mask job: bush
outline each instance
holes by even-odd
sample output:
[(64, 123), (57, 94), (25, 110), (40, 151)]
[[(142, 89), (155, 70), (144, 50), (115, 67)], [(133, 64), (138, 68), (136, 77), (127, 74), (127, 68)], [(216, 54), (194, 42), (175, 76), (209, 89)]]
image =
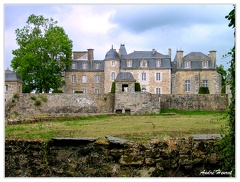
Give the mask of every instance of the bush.
[(200, 87), (199, 89), (199, 93), (197, 94), (210, 94), (208, 87)]
[(116, 86), (115, 82), (112, 82), (111, 93), (115, 93)]
[(36, 100), (36, 97), (34, 96), (29, 97), (33, 100)]
[(83, 93), (83, 91), (76, 91), (73, 93)]
[(39, 95), (39, 97), (43, 102), (47, 102), (47, 97), (44, 95)]
[(19, 94), (15, 93), (13, 96), (14, 99), (18, 99), (19, 98)]
[(135, 83), (135, 91), (141, 91), (140, 83)]
[(41, 105), (41, 101), (39, 100), (35, 100), (34, 105), (37, 106)]
[(57, 90), (53, 90), (52, 93), (63, 93), (63, 91), (61, 90), (55, 89)]

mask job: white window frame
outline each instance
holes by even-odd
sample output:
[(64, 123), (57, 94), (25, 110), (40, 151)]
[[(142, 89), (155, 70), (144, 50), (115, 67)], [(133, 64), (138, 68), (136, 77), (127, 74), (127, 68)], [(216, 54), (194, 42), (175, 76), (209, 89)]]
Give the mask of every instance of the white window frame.
[(202, 64), (204, 65), (202, 65), (204, 69), (205, 68), (208, 68), (208, 61), (203, 61), (203, 63)]
[(204, 87), (208, 87), (208, 80), (203, 80), (202, 85)]
[(111, 81), (114, 81), (116, 78), (116, 73), (115, 72), (111, 72)]
[(191, 62), (189, 61), (185, 61), (185, 69), (190, 69), (191, 67)]
[(156, 88), (156, 94), (161, 94), (161, 88)]
[(127, 67), (132, 67), (132, 60), (127, 60)]
[(95, 89), (95, 94), (100, 94), (100, 90), (99, 89)]
[(143, 72), (142, 75), (142, 81), (146, 81), (146, 78), (147, 76), (145, 72)]
[(112, 61), (112, 66), (115, 66), (116, 65), (116, 61)]
[(76, 69), (76, 63), (72, 63), (71, 67), (72, 69)]
[(190, 80), (185, 80), (185, 92), (190, 92), (191, 90), (191, 84)]
[(157, 72), (159, 73), (156, 73), (156, 81), (161, 81), (161, 73)]
[(76, 83), (76, 75), (72, 75), (72, 83)]
[(100, 76), (99, 75), (95, 75), (94, 79), (95, 81), (95, 83), (100, 83)]
[(87, 69), (87, 63), (82, 63), (82, 69)]
[(156, 60), (156, 67), (161, 67), (161, 61), (160, 60)]
[(82, 83), (87, 83), (87, 77), (88, 76), (84, 75), (82, 77)]
[(141, 60), (140, 65), (141, 68), (145, 68), (148, 67), (148, 64), (146, 60)]
[(95, 69), (100, 69), (100, 63), (95, 63)]

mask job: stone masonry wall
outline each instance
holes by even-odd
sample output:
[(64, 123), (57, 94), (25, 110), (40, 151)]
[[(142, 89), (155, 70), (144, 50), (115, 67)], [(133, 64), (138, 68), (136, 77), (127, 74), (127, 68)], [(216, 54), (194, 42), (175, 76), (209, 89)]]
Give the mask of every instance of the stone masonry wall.
[[(7, 116), (9, 113), (14, 114), (21, 116), (27, 116), (31, 117), (38, 116), (62, 114), (69, 114), (76, 113), (74, 114), (87, 113), (113, 113), (114, 103), (114, 94), (21, 94), (18, 99), (15, 99), (15, 102), (6, 103), (5, 110)], [(39, 106), (35, 105), (37, 99), (41, 103)]]
[[(5, 144), (5, 176), (8, 177), (184, 177), (189, 176), (195, 177), (207, 175), (206, 171), (211, 171), (216, 175), (220, 173), (214, 172), (219, 169), (218, 153), (212, 149), (217, 143), (216, 138), (200, 139), (202, 138), (156, 139), (146, 143), (136, 143), (109, 136), (106, 136), (107, 140), (103, 140), (82, 138), (56, 138), (49, 141), (34, 140), (6, 139)], [(229, 171), (227, 175), (232, 174)], [(222, 172), (219, 176), (223, 176)]]
[[(228, 107), (228, 99), (226, 94), (188, 94), (190, 95), (182, 94), (165, 94), (167, 95), (162, 95), (160, 96), (161, 102), (160, 100), (161, 108), (173, 109), (186, 110), (226, 110)], [(153, 100), (157, 100), (159, 99), (159, 95), (154, 95), (152, 96)]]

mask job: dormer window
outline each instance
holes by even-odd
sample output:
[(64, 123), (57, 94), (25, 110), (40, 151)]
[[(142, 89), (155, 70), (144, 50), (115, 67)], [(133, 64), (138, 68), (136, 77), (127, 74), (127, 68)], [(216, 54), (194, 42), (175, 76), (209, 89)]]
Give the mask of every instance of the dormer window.
[(127, 67), (132, 67), (132, 60), (127, 60)]
[(71, 67), (72, 69), (76, 69), (76, 63), (72, 63)]
[(100, 69), (100, 63), (95, 63), (95, 69)]
[(208, 68), (208, 61), (203, 61), (202, 66), (204, 68)]
[(87, 69), (87, 63), (82, 63), (82, 69)]
[(156, 60), (155, 64), (156, 62), (156, 67), (160, 67), (161, 65), (161, 61), (160, 60)]
[(141, 68), (146, 68), (147, 66), (147, 61), (145, 60), (141, 60), (140, 65)]
[(191, 67), (191, 62), (189, 61), (185, 61), (185, 69), (190, 69)]

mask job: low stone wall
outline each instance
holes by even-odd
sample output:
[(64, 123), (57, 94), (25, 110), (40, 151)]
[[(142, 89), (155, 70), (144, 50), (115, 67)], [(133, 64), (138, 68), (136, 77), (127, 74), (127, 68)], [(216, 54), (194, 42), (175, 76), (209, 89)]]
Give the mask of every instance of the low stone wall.
[[(166, 94), (162, 94), (160, 97), (161, 108), (173, 109), (186, 110), (226, 110), (228, 107), (228, 99), (226, 94)], [(159, 99), (159, 95), (154, 95), (152, 96), (154, 100), (158, 100)]]
[[(48, 115), (54, 114), (54, 115), (66, 113), (113, 113), (114, 103), (114, 94), (21, 94), (16, 100), (15, 98), (13, 103), (10, 99), (9, 103), (6, 103), (5, 111), (9, 113), (17, 115), (32, 116), (43, 115), (41, 116)], [(37, 100), (41, 104), (36, 105)]]
[[(131, 142), (110, 136), (106, 136), (107, 140), (100, 140), (92, 138), (74, 138), (70, 139), (66, 138), (56, 138), (49, 141), (33, 140), (26, 140), (6, 139), (5, 144), (5, 177), (12, 177), (22, 176), (31, 177), (62, 177), (66, 176), (71, 177), (138, 177), (161, 177), (206, 176), (206, 171), (213, 171), (219, 169), (218, 159), (217, 158), (218, 154), (213, 149), (218, 139), (210, 137), (204, 138), (198, 136), (194, 138), (164, 139), (153, 140), (143, 144)], [(226, 174), (231, 174), (231, 171)]]

